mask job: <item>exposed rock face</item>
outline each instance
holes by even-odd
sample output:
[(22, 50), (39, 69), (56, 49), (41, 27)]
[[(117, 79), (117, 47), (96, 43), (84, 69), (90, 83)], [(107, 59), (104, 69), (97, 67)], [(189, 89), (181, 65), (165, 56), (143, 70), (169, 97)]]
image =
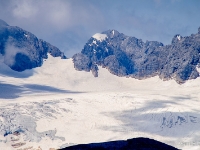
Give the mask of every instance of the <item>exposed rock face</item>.
[(184, 37), (178, 34), (173, 37), (171, 45), (166, 45), (165, 47), (162, 43), (155, 41), (148, 41), (144, 42), (140, 39), (134, 37), (130, 37), (123, 34), (115, 30), (110, 30), (106, 31), (101, 34), (96, 34), (88, 40), (81, 53), (73, 55), (74, 67), (78, 70), (82, 70), (95, 72), (94, 75), (97, 76), (98, 74), (98, 65), (106, 68), (113, 74), (119, 76), (125, 76), (132, 77), (138, 79), (142, 79), (158, 75), (161, 79), (165, 80), (174, 79), (179, 83), (184, 83), (186, 80), (198, 78), (199, 74), (196, 69), (199, 63), (200, 43), (200, 33), (194, 34), (190, 36)]
[(47, 59), (47, 53), (49, 53), (54, 57), (60, 57), (64, 59), (66, 58), (62, 52), (57, 48), (46, 42), (37, 38), (36, 36), (31, 33), (24, 30), (18, 27), (10, 26), (6, 23), (4, 21), (0, 20), (0, 52), (4, 57), (4, 63), (6, 64), (12, 69), (16, 71), (23, 71), (27, 69), (31, 69), (42, 65), (43, 59)]

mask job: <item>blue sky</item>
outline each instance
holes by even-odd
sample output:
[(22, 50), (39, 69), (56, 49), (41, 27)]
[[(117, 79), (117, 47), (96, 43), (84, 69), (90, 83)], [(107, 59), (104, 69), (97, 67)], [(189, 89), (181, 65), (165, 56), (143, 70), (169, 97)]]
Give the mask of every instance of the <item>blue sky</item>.
[(197, 33), (198, 27), (200, 27), (200, 0), (0, 0), (0, 18), (7, 22), (9, 25), (18, 26), (33, 33), (38, 37), (56, 46), (69, 57), (78, 52), (80, 52), (87, 40), (94, 34), (98, 32), (102, 32), (109, 29), (115, 29), (124, 34), (138, 38), (143, 39), (143, 41), (150, 40), (156, 40), (164, 43), (165, 45), (170, 44), (171, 40), (175, 34), (180, 34), (184, 37), (193, 33)]

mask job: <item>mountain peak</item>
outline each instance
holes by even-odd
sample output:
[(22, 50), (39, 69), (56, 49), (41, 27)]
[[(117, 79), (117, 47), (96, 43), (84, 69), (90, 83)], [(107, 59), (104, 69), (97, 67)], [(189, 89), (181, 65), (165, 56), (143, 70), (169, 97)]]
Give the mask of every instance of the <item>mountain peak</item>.
[(173, 38), (171, 43), (174, 44), (178, 42), (182, 39), (182, 36), (180, 34), (176, 34)]
[(117, 30), (112, 29), (102, 32), (102, 34), (106, 34), (108, 37), (113, 38), (114, 36), (118, 36), (120, 34)]

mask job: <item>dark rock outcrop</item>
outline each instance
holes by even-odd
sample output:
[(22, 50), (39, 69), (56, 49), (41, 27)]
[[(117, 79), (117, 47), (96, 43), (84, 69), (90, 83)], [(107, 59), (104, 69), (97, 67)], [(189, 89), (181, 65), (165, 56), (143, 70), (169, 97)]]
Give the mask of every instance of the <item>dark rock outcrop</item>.
[(83, 144), (72, 146), (71, 146), (61, 149), (64, 150), (179, 150), (176, 148), (171, 146), (160, 142), (152, 139), (144, 138), (132, 138), (134, 139), (129, 139), (125, 141), (121, 140), (122, 141), (115, 141), (100, 143)]
[[(134, 37), (130, 37), (123, 34), (115, 30), (108, 30), (92, 37), (88, 41), (81, 52), (81, 53), (73, 55), (74, 66), (78, 71), (84, 70), (86, 71), (95, 70), (95, 76), (99, 75), (98, 74), (98, 65), (106, 68), (113, 74), (119, 76), (123, 76), (132, 77), (138, 79), (142, 79), (158, 75), (163, 80), (175, 79), (179, 84), (184, 83), (186, 80), (198, 78), (199, 74), (196, 68), (199, 64), (200, 59), (199, 55), (200, 51), (200, 33), (194, 34), (190, 36), (183, 37), (179, 34), (175, 35), (173, 39), (171, 44), (165, 46), (161, 43), (156, 41), (148, 41), (144, 42), (140, 39)], [(105, 37), (102, 39), (100, 38)]]
[(47, 59), (47, 53), (48, 53), (54, 57), (60, 57), (65, 60), (66, 56), (59, 49), (46, 42), (42, 40), (37, 38), (36, 36), (31, 33), (24, 30), (18, 27), (13, 26), (9, 26), (7, 23), (2, 20), (0, 20), (0, 52), (4, 57), (4, 63), (10, 67), (12, 69), (16, 71), (23, 71), (27, 69), (30, 69), (41, 66), (43, 62), (43, 59)]

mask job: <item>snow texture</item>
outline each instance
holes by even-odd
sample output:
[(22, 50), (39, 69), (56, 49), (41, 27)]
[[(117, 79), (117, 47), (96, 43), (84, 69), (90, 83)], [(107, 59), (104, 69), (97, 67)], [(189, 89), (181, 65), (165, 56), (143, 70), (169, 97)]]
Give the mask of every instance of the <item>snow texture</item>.
[[(99, 78), (94, 78), (92, 74), (88, 72), (77, 71), (74, 69), (72, 59), (63, 59), (55, 58), (49, 55), (42, 67), (33, 69), (32, 75), (28, 77), (23, 77), (24, 72), (20, 72), (22, 78), (17, 78), (10, 76), (5, 76), (0, 69), (0, 118), (1, 122), (0, 143), (0, 148), (8, 150), (12, 150), (14, 146), (20, 146), (19, 148), (24, 149), (29, 147), (38, 148), (39, 145), (42, 150), (47, 150), (50, 148), (59, 148), (63, 145), (67, 146), (79, 144), (118, 140), (124, 140), (136, 137), (145, 137), (157, 140), (183, 150), (196, 150), (200, 148), (199, 142), (200, 136), (200, 111), (199, 107), (200, 103), (200, 79), (190, 80), (181, 85), (177, 84), (174, 80), (166, 81), (161, 81), (158, 77), (154, 77), (144, 80), (139, 80), (132, 78), (120, 77), (110, 74), (107, 69), (99, 67)], [(8, 66), (5, 70), (10, 71)]]
[(92, 36), (94, 38), (102, 42), (104, 40), (108, 37), (107, 36), (106, 34), (96, 33), (96, 34)]
[(177, 37), (179, 41), (181, 40), (181, 36), (179, 34)]

